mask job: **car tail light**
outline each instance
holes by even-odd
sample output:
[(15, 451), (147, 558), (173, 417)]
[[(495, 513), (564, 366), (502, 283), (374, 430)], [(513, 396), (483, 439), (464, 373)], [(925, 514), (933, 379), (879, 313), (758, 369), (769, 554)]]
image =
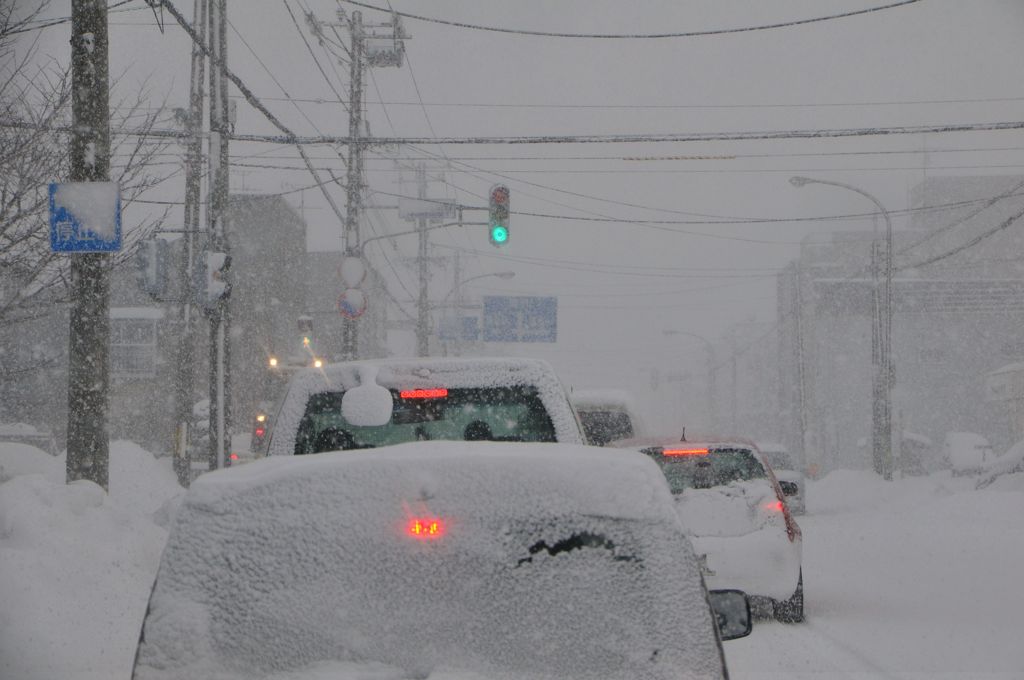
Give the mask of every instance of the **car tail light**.
[(236, 461), (240, 458), (239, 457), (237, 453), (232, 452), (229, 457), (231, 461)]
[(434, 517), (413, 517), (408, 519), (406, 526), (406, 533), (409, 537), (422, 540), (428, 540), (440, 538), (444, 536), (446, 532), (446, 525), (442, 519)]
[(432, 388), (430, 389), (420, 389), (404, 390), (400, 391), (400, 397), (403, 399), (421, 399), (442, 398), (448, 396), (448, 390), (445, 388)]
[(777, 500), (764, 504), (764, 509), (770, 512), (775, 512), (782, 513), (784, 505), (782, 501)]
[(261, 427), (257, 427), (255, 430), (255, 435), (258, 437), (263, 437), (265, 433), (265, 428)]
[(709, 454), (709, 449), (705, 448), (666, 448), (662, 450), (662, 454), (666, 456), (703, 456)]

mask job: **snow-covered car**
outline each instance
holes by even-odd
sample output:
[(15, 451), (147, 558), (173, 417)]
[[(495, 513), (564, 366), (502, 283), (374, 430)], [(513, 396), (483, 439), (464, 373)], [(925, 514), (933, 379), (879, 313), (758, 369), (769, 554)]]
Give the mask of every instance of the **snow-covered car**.
[(758, 443), (758, 447), (771, 468), (774, 475), (784, 493), (786, 503), (794, 514), (804, 514), (806, 510), (806, 481), (805, 476), (800, 466), (794, 463), (793, 457), (784, 445), (776, 443)]
[(979, 473), (985, 468), (986, 464), (995, 458), (992, 445), (981, 435), (969, 432), (948, 432), (945, 437), (943, 452), (943, 462), (951, 468), (953, 476), (969, 475)]
[(574, 389), (571, 393), (571, 400), (579, 416), (588, 442), (594, 445), (603, 446), (612, 441), (644, 436), (643, 426), (637, 414), (633, 399), (629, 393), (619, 389), (608, 388), (606, 389)]
[(373, 360), (339, 363), (301, 371), (293, 376), (270, 427), (266, 449), (268, 456), (288, 455), (385, 446), (420, 440), (480, 440), (534, 442), (584, 443), (582, 431), (565, 389), (548, 363), (531, 359), (507, 358), (440, 359), (420, 358)]
[(770, 605), (775, 618), (784, 622), (798, 622), (803, 619), (802, 534), (784, 499), (784, 495), (771, 470), (754, 444), (740, 440), (673, 441), (665, 439), (637, 439), (618, 442), (614, 445), (641, 451), (657, 463), (668, 481), (680, 519), (690, 534), (695, 550), (704, 561), (705, 579), (713, 588), (737, 588)]
[(541, 680), (726, 678), (720, 641), (750, 633), (749, 601), (738, 591), (707, 593), (697, 559), (677, 517), (667, 485), (655, 465), (641, 455), (577, 445), (431, 441), (331, 456), (269, 457), (235, 469), (205, 474), (190, 487), (175, 517), (151, 595), (136, 656), (133, 680), (368, 678), (387, 680), (459, 678)]

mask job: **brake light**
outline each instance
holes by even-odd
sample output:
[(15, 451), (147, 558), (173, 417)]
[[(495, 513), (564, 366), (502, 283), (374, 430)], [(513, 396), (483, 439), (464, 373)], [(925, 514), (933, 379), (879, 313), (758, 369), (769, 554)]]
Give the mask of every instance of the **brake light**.
[(422, 389), (404, 390), (400, 391), (400, 397), (404, 399), (419, 399), (442, 398), (448, 396), (448, 390), (445, 388), (432, 388), (430, 389)]
[(255, 431), (255, 435), (258, 437), (262, 437), (265, 433), (265, 429), (262, 427), (257, 427)]
[(783, 501), (778, 500), (767, 503), (763, 505), (764, 509), (771, 512), (783, 512)]
[(407, 535), (413, 538), (426, 540), (439, 538), (445, 535), (446, 529), (444, 522), (440, 518), (419, 517), (409, 518), (406, 527), (406, 531)]
[(231, 461), (236, 461), (240, 458), (239, 457), (237, 453), (232, 452), (229, 457)]
[(684, 449), (663, 449), (662, 454), (666, 456), (703, 456), (709, 454), (709, 449), (705, 448), (688, 448)]

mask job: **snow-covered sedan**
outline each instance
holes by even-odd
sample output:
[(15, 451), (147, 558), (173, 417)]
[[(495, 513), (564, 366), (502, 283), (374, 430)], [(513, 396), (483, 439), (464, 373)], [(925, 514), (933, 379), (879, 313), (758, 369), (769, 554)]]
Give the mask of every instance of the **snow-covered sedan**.
[(657, 467), (640, 455), (579, 445), (429, 441), (330, 455), (268, 457), (247, 465), (202, 476), (190, 487), (174, 520), (149, 603), (136, 658), (133, 680), (283, 680), (351, 678), (386, 680), (592, 680), (724, 680), (727, 676), (720, 641), (750, 633), (749, 602), (738, 591), (707, 593), (695, 555), (675, 513), (669, 491)]
[(775, 618), (784, 622), (798, 622), (803, 619), (802, 538), (800, 529), (791, 515), (780, 486), (755, 445), (745, 441), (684, 441), (634, 439), (616, 442), (615, 446), (639, 450), (658, 463), (668, 482), (681, 520), (689, 532), (696, 551), (704, 562), (705, 578), (711, 588), (737, 588), (770, 603)]

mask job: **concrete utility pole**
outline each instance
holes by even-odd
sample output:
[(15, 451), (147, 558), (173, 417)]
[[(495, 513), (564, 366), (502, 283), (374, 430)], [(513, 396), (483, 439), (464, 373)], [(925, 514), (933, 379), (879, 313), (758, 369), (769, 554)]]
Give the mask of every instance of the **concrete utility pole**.
[[(180, 329), (176, 359), (174, 465), (180, 484), (188, 486), (191, 480), (191, 450), (189, 446), (189, 430), (192, 413), (194, 378), (193, 362), (191, 356), (194, 347), (195, 327), (194, 300), (195, 290), (193, 278), (199, 228), (202, 161), (202, 126), (205, 67), (205, 56), (200, 44), (193, 43), (189, 110), (186, 126), (189, 135), (186, 165), (183, 247), (179, 264), (180, 316)], [(205, 40), (207, 16), (207, 0), (195, 0), (193, 24), (201, 41)]]
[[(429, 281), (428, 254), (427, 219), (420, 216), (417, 221), (417, 226), (419, 235), (418, 254), (419, 292), (418, 296), (416, 333), (417, 349), (417, 356), (424, 357), (429, 355), (430, 314), (428, 290)], [(427, 187), (425, 165), (421, 162), (417, 167), (417, 196), (421, 201), (425, 199)]]
[[(226, 0), (209, 0), (209, 35), (211, 62), (210, 77), (210, 117), (209, 172), (211, 188), (207, 214), (209, 229), (209, 252), (224, 253), (228, 258), (230, 253), (226, 229), (226, 216), (229, 192), (229, 157), (228, 136), (230, 132), (226, 70), (227, 38)], [(229, 305), (230, 287), (223, 296), (212, 303), (210, 310), (210, 399), (209, 420), (210, 442), (210, 469), (223, 468), (230, 448), (230, 310)], [(229, 259), (224, 270), (230, 268)]]
[[(66, 476), (68, 482), (85, 479), (108, 489), (109, 443), (107, 424), (109, 406), (110, 282), (110, 255), (103, 253), (77, 253), (71, 255), (71, 294), (73, 302), (70, 315), (69, 342), (68, 418)], [(74, 182), (104, 182), (109, 180), (110, 152), (108, 64), (108, 20), (106, 3), (89, 0), (73, 0), (71, 11), (72, 129), (70, 152), (70, 180)]]
[[(359, 225), (361, 206), (362, 164), (362, 145), (360, 139), (362, 124), (363, 97), (362, 78), (364, 66), (363, 51), (364, 39), (361, 12), (354, 11), (349, 22), (350, 38), (350, 85), (349, 108), (349, 129), (346, 194), (347, 199), (344, 235), (345, 252), (346, 257), (356, 257), (360, 254)], [(354, 360), (358, 355), (358, 330), (357, 319), (347, 319), (343, 320), (342, 358), (347, 361)]]

